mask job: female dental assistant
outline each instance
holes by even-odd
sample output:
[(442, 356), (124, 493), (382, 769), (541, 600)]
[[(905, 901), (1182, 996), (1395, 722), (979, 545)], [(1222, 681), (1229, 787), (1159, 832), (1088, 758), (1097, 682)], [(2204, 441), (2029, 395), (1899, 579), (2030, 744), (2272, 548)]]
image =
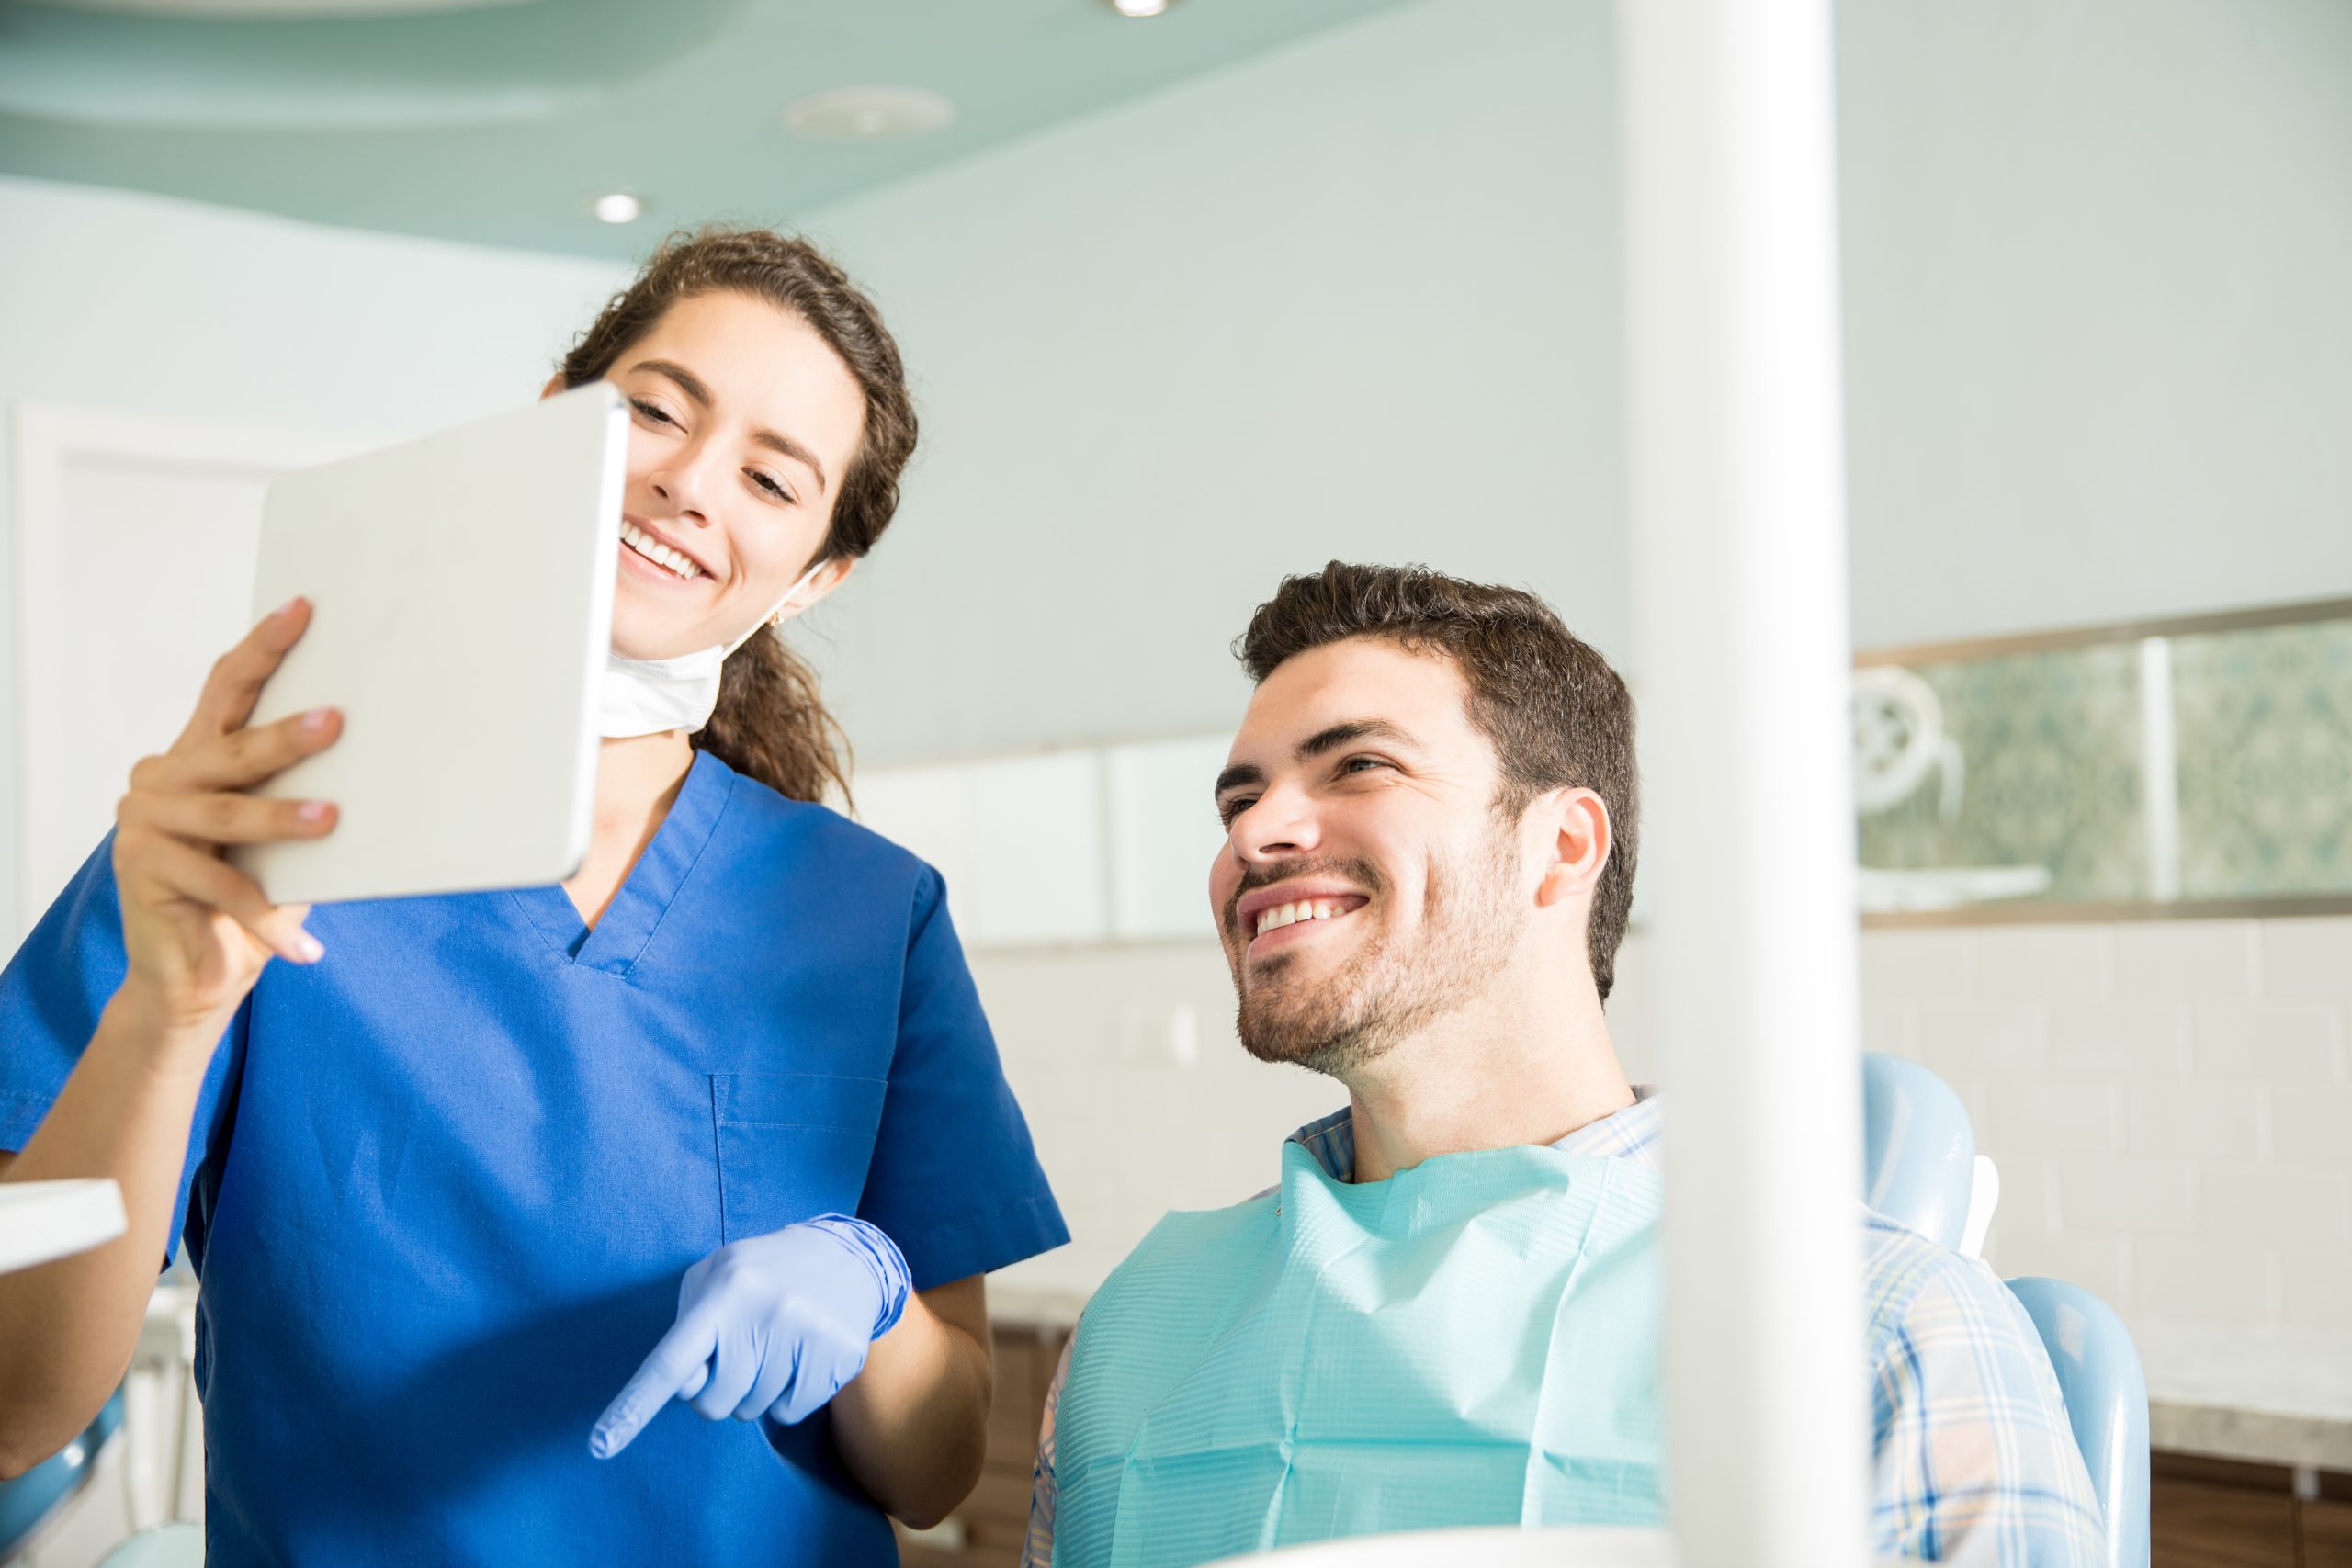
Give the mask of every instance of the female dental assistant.
[(130, 1231), (106, 1249), (0, 1279), (0, 1472), (16, 1473), (64, 1444), (108, 1396), (130, 1354), (158, 1260), (184, 1235), (201, 1280), (196, 1372), (205, 1416), (210, 1562), (532, 1562), (896, 1563), (886, 1511), (920, 1525), (944, 1515), (978, 1478), (991, 1380), (982, 1275), (1068, 1239), (967, 974), (935, 873), (814, 801), (839, 777), (831, 730), (807, 670), (762, 628), (834, 590), (888, 524), (916, 429), (896, 348), (867, 300), (813, 249), (757, 230), (675, 238), (583, 335), (549, 387), (611, 379), (635, 409), (593, 849), (561, 887), (277, 908), (220, 856), (220, 845), (332, 832), (334, 805), (266, 801), (243, 792), (337, 737), (331, 710), (246, 729), (255, 694), (308, 622), (300, 600), (267, 617), (217, 665), (179, 741), (136, 769), (117, 827), (0, 976), (0, 1146), (7, 1180), (110, 1175), (122, 1184)]

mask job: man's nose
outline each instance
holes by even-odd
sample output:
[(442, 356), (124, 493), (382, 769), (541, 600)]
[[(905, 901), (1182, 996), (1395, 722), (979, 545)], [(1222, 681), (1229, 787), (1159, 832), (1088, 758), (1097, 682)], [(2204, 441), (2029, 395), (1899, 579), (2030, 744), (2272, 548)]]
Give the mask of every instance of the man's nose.
[(1283, 785), (1272, 786), (1236, 818), (1231, 838), (1237, 857), (1249, 865), (1289, 859), (1314, 852), (1319, 845), (1320, 832), (1312, 801), (1306, 791)]

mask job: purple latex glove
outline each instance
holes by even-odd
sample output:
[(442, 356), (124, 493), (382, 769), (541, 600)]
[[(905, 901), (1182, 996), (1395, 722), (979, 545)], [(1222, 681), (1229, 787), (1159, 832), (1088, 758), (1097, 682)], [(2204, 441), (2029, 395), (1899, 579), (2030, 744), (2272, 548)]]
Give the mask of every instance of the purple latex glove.
[(687, 1270), (682, 1281), (677, 1320), (597, 1422), (590, 1440), (591, 1453), (601, 1460), (616, 1455), (671, 1398), (687, 1399), (705, 1418), (750, 1420), (763, 1415), (785, 1423), (797, 1423), (826, 1404), (863, 1369), (870, 1343), (897, 1324), (910, 1292), (910, 1274), (898, 1248), (879, 1229), (855, 1218), (829, 1214), (724, 1247)]

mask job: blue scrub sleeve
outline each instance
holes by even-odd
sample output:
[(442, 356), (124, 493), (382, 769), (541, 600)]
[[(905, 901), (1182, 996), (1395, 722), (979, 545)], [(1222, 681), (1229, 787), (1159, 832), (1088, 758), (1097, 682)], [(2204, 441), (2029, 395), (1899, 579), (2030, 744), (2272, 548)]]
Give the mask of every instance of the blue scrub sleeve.
[[(95, 1032), (100, 1014), (127, 972), (108, 834), (62, 892), (0, 974), (0, 1150), (20, 1151), (39, 1126)], [(225, 1143), (227, 1092), (242, 1056), (249, 1004), (239, 1009), (210, 1066), (198, 1100), (167, 1241), (166, 1267), (186, 1226), (193, 1185), (210, 1148)]]
[(895, 1055), (859, 1215), (888, 1235), (905, 1256), (917, 1291), (992, 1270), (1066, 1243), (1069, 1236), (1012, 1091), (947, 910), (944, 881), (927, 865), (918, 879), (912, 902)]

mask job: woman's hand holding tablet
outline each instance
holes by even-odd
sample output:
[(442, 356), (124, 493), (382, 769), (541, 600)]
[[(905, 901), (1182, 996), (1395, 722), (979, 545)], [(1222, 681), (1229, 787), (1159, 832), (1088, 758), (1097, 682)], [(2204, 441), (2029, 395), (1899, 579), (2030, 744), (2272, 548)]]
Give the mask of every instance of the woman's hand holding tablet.
[(122, 995), (169, 1037), (202, 1038), (206, 1056), (271, 956), (314, 963), (323, 951), (303, 928), (308, 905), (273, 905), (251, 879), (221, 859), (224, 845), (321, 838), (334, 829), (336, 812), (333, 803), (258, 798), (245, 791), (334, 744), (341, 731), (341, 715), (330, 708), (315, 709), (256, 728), (246, 726), (264, 684), (308, 626), (311, 607), (298, 597), (266, 616), (212, 668), (187, 728), (166, 751), (137, 763), (118, 809), (112, 852), (128, 963)]

